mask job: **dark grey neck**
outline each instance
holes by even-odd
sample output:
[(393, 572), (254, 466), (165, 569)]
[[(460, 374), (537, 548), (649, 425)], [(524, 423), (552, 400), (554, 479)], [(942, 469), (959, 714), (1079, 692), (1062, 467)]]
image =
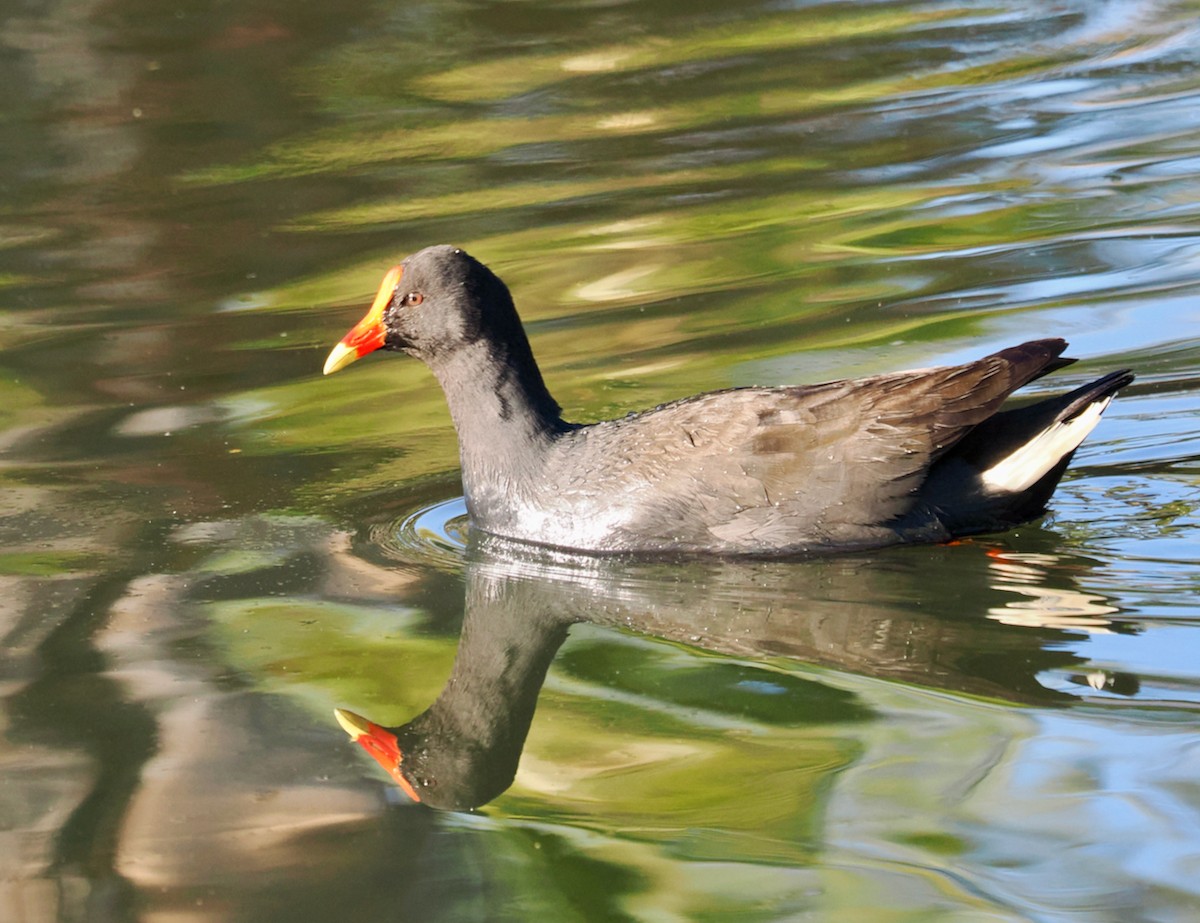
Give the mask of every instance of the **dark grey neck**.
[(542, 453), (556, 435), (572, 427), (561, 419), (560, 408), (547, 389), (523, 337), (520, 343), (498, 344), (481, 338), (429, 363), (444, 392), (459, 441), (464, 489), (471, 515), (483, 524), (509, 501), (515, 501), (523, 491), (523, 485), (536, 474)]
[(430, 366), (445, 392), (455, 424), (461, 435), (464, 426), (471, 429), (479, 425), (494, 427), (500, 422), (533, 431), (553, 430), (561, 423), (560, 408), (547, 389), (527, 345), (521, 350), (520, 344), (500, 345), (481, 339), (458, 348), (453, 353), (430, 362)]

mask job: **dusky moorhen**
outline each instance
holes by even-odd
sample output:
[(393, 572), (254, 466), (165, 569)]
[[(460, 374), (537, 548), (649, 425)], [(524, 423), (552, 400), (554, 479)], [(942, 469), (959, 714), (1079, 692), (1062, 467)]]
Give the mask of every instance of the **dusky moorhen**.
[(493, 272), (459, 248), (436, 246), (419, 251), (388, 271), (369, 311), (331, 352), (323, 368), (326, 375), (379, 348), (402, 351), (425, 361), (443, 388), (459, 441), (463, 486), (472, 526), (511, 539), (590, 552), (695, 553), (778, 555), (873, 548), (903, 542), (934, 542), (1011, 527), (1041, 515), (1072, 455), (1118, 390), (1134, 379), (1127, 369), (1113, 372), (1068, 393), (1007, 411), (999, 408), (1012, 391), (1075, 360), (1061, 357), (1066, 341), (1047, 338), (1013, 346), (969, 363), (802, 386), (735, 388), (692, 396), (615, 420), (583, 425), (566, 422), (543, 380), (507, 287)]

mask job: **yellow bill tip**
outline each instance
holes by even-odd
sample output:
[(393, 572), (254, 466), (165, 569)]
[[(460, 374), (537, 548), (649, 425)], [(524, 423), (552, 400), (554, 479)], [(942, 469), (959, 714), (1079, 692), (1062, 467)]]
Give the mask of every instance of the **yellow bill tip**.
[(323, 369), (323, 374), (328, 375), (338, 371), (359, 358), (357, 350), (342, 343), (338, 343), (333, 348), (326, 359)]
[(356, 740), (365, 734), (370, 733), (371, 723), (362, 717), (345, 709), (335, 708), (334, 713), (336, 720), (352, 739)]

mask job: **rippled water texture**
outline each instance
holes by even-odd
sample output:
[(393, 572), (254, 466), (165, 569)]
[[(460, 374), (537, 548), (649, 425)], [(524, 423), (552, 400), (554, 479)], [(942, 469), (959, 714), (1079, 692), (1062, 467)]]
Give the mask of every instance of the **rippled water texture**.
[[(1174, 921), (1200, 919), (1200, 521), (1200, 19), (1192, 2), (478, 3), (58, 0), (0, 8), (0, 535), (0, 920), (47, 921), (613, 920)], [(810, 381), (963, 360), (1032, 336), (1065, 336), (1081, 362), (1030, 387), (1045, 395), (1127, 365), (1139, 373), (1080, 451), (1045, 520), (1010, 533), (955, 545), (792, 562), (596, 560), (508, 546), (469, 533), (460, 494), (456, 444), (440, 393), (420, 363), (381, 354), (325, 379), (320, 364), (399, 256), (437, 241), (459, 244), (497, 269), (513, 288), (550, 387), (573, 419), (596, 420), (706, 389)], [(335, 723), (334, 706), (402, 730), (406, 756), (425, 773), (418, 806)]]

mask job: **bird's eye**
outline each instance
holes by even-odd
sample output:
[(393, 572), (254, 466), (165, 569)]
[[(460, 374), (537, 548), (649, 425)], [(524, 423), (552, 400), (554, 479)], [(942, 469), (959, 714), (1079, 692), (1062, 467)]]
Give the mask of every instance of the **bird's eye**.
[(423, 295), (419, 292), (410, 292), (402, 297), (401, 304), (406, 307), (414, 307), (420, 305), (423, 301)]

